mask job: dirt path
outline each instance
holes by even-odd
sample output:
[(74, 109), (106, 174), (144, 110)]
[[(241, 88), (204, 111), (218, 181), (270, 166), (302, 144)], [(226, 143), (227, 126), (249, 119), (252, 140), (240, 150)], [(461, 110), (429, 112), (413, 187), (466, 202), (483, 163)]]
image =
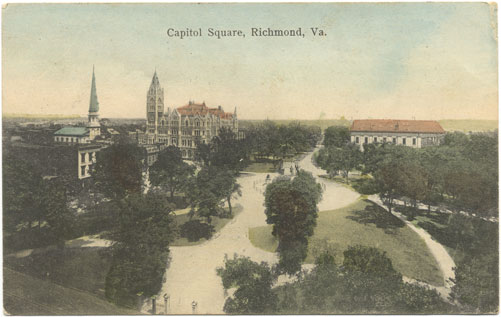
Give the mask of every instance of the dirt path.
[[(445, 287), (436, 287), (430, 286), (434, 288), (447, 299), (450, 293), (453, 284), (449, 279), (454, 279), (455, 275), (453, 268), (455, 267), (455, 263), (446, 250), (441, 244), (432, 239), (431, 235), (423, 229), (417, 227), (406, 219), (407, 218), (400, 213), (392, 210), (393, 215), (397, 216), (399, 218), (422, 238), (435, 258), (443, 274), (444, 282)], [(382, 202), (377, 195), (373, 195), (368, 197), (369, 199), (383, 208), (388, 209)]]
[[(223, 265), (225, 255), (231, 257), (236, 254), (250, 257), (254, 261), (264, 261), (274, 265), (278, 260), (277, 255), (257, 248), (252, 245), (248, 237), (249, 228), (267, 225), (264, 210), (264, 193), (266, 182), (266, 174), (256, 174), (250, 173), (239, 177), (238, 181), (242, 188), (242, 195), (236, 202), (243, 206), (243, 211), (210, 240), (200, 245), (185, 247), (171, 247), (171, 262), (166, 274), (167, 278), (159, 295), (169, 294), (170, 298), (168, 306), (168, 314), (192, 314), (191, 301), (197, 302), (196, 314), (222, 314), (225, 298), (220, 278), (216, 275), (216, 268)], [(319, 210), (330, 210), (340, 208), (349, 204), (356, 200), (360, 195), (340, 185), (317, 178), (325, 189), (322, 201), (319, 205)], [(300, 168), (312, 172), (315, 177), (325, 172), (315, 167), (311, 162), (312, 152), (299, 161)], [(157, 312), (164, 312), (163, 299), (157, 303)], [(288, 279), (282, 276), (277, 283), (283, 283)], [(151, 305), (145, 305), (143, 311), (147, 313)], [(273, 178), (279, 174), (269, 174)]]

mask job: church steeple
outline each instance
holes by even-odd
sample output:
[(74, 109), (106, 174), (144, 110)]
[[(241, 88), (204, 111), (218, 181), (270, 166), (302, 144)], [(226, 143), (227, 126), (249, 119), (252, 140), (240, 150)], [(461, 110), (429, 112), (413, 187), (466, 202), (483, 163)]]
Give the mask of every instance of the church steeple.
[(92, 79), (91, 90), (90, 101), (89, 112), (99, 112), (99, 105), (97, 97), (96, 86), (95, 80), (94, 65), (93, 68)]
[(89, 131), (89, 137), (92, 141), (96, 136), (100, 135), (99, 109), (99, 105), (97, 97), (95, 78), (94, 67), (93, 65), (92, 81), (91, 86), (90, 104), (89, 107), (88, 122), (87, 127)]

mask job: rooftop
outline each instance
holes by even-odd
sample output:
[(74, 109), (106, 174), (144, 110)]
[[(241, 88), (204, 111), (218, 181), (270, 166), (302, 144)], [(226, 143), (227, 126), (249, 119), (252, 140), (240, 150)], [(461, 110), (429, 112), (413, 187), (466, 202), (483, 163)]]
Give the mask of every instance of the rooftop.
[(84, 136), (89, 134), (89, 132), (86, 127), (63, 127), (54, 133), (54, 135), (74, 136)]
[(445, 131), (437, 121), (427, 120), (403, 120), (381, 119), (368, 119), (366, 120), (354, 120), (350, 128), (350, 131), (355, 132), (392, 132), (403, 133), (407, 132), (422, 133), (445, 133)]
[(224, 112), (224, 110), (220, 107), (214, 108), (210, 108), (205, 105), (205, 102), (198, 104), (190, 101), (188, 105), (177, 108), (177, 111), (182, 115), (197, 115), (204, 116), (208, 113), (218, 116), (223, 119), (232, 119), (234, 114)]

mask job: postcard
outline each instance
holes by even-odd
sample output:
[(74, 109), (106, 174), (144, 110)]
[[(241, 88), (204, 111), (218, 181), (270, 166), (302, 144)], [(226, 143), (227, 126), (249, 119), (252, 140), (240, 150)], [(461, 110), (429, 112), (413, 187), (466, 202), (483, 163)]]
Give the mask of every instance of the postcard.
[(476, 2), (346, 3), (76, 3), (3, 4), (2, 17), (3, 312), (7, 315), (62, 315), (303, 314), (497, 314), (499, 310), (498, 59), (497, 4)]

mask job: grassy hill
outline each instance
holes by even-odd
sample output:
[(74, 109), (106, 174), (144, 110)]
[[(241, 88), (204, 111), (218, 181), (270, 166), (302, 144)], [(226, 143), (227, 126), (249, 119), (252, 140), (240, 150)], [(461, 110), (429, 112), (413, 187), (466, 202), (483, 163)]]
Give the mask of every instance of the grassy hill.
[(36, 278), (26, 274), (21, 273), (4, 266), (3, 275), (3, 282), (4, 309), (8, 314), (19, 315), (138, 315), (139, 312), (118, 307), (87, 292), (62, 286), (49, 281)]
[(71, 315), (75, 314), (84, 315), (88, 314), (101, 315), (139, 314), (139, 312), (119, 307), (107, 301), (104, 294), (105, 278), (110, 266), (110, 259), (105, 248), (91, 247), (93, 248), (70, 248), (50, 250), (45, 252), (35, 253), (24, 257), (4, 256), (4, 307), (11, 314), (31, 315), (56, 314)]

